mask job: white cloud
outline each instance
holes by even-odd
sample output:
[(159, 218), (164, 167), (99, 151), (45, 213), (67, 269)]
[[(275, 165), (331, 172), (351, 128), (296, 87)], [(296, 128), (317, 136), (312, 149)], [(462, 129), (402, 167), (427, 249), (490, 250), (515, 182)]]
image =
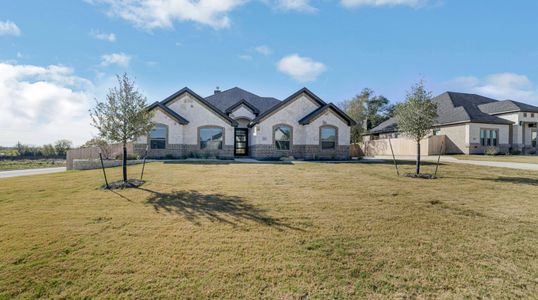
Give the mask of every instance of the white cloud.
[(479, 94), (501, 100), (507, 99), (538, 104), (538, 86), (533, 83), (527, 76), (514, 73), (498, 73), (489, 75), (484, 78), (480, 78), (472, 76), (464, 76), (455, 78), (446, 83), (445, 85), (457, 91), (461, 91)]
[(23, 65), (0, 63), (0, 116), (0, 145), (13, 146), (18, 140), (23, 143), (39, 145), (52, 142), (64, 138), (71, 140), (76, 144), (80, 144), (91, 137), (92, 130), (88, 113), (93, 91), (93, 85), (90, 81), (74, 75), (72, 69), (63, 66), (55, 65), (44, 67), (32, 65)]
[(119, 17), (131, 23), (140, 28), (149, 30), (157, 28), (172, 28), (174, 21), (190, 21), (212, 27), (216, 29), (229, 27), (231, 23), (230, 19), (228, 15), (231, 11), (247, 2), (249, 0), (145, 0), (88, 0), (86, 1), (95, 4), (103, 3), (109, 7), (108, 14)]
[(277, 8), (284, 10), (291, 11), (312, 12), (316, 12), (317, 10), (318, 9), (310, 5), (310, 0), (278, 0), (276, 4)]
[(124, 53), (114, 53), (110, 54), (106, 54), (101, 56), (101, 66), (106, 66), (115, 65), (113, 64), (123, 67), (127, 67), (129, 64), (132, 57)]
[(114, 42), (116, 41), (116, 37), (114, 33), (103, 33), (98, 31), (94, 31), (92, 30), (90, 34), (92, 34), (90, 35), (96, 39), (110, 42)]
[(341, 0), (340, 2), (343, 6), (348, 7), (371, 6), (397, 6), (401, 5), (405, 6), (416, 7), (423, 5), (428, 0)]
[(263, 45), (255, 47), (255, 51), (263, 55), (269, 56), (272, 52), (272, 49), (267, 46)]
[(21, 31), (17, 25), (13, 22), (8, 20), (6, 21), (0, 21), (0, 36), (3, 35), (12, 35), (17, 36), (21, 35)]
[(288, 75), (300, 82), (309, 82), (314, 81), (326, 70), (326, 66), (322, 62), (317, 62), (307, 57), (302, 57), (297, 54), (293, 54), (283, 57), (278, 63), (278, 70), (283, 73)]

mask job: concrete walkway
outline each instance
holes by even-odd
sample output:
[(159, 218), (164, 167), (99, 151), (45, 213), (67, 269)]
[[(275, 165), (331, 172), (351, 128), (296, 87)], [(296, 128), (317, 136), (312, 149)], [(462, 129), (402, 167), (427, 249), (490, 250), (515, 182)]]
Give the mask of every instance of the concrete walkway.
[[(525, 170), (538, 171), (538, 164), (526, 163), (504, 162), (493, 161), (463, 160), (458, 160), (457, 158), (450, 156), (441, 156), (441, 162), (446, 163), (468, 164), (473, 165), (485, 166), (492, 167), (507, 168)], [(392, 160), (392, 156), (375, 156), (373, 157), (365, 157), (366, 160), (371, 159), (375, 159)], [(431, 162), (432, 161), (436, 162), (438, 158), (437, 156), (421, 156), (422, 160)], [(417, 158), (414, 156), (396, 156), (396, 160), (411, 160), (413, 161)]]
[(66, 171), (66, 167), (53, 167), (49, 168), (27, 169), (16, 170), (6, 171), (0, 171), (0, 179), (3, 178), (13, 177), (24, 176), (35, 175), (53, 173), (62, 172)]

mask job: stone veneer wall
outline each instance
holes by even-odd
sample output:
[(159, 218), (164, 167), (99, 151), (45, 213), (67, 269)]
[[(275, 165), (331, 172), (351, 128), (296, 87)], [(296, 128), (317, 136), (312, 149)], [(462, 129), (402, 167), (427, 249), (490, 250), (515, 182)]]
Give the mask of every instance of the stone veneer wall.
[(279, 159), (282, 157), (287, 157), (292, 156), (297, 159), (314, 160), (345, 160), (349, 159), (349, 145), (341, 145), (337, 146), (336, 150), (321, 150), (320, 145), (293, 145), (291, 150), (284, 151), (275, 149), (277, 148), (273, 145), (267, 145), (264, 144), (260, 145), (251, 145), (249, 148), (250, 156), (256, 159)]
[[(201, 157), (215, 157), (219, 158), (230, 159), (234, 157), (234, 147), (229, 145), (223, 145), (223, 150), (211, 150), (213, 151), (199, 149), (198, 145), (176, 144), (168, 144), (166, 149), (150, 149), (148, 152), (148, 158), (178, 158)], [(146, 144), (134, 144), (134, 151), (137, 155), (142, 156), (145, 154)]]

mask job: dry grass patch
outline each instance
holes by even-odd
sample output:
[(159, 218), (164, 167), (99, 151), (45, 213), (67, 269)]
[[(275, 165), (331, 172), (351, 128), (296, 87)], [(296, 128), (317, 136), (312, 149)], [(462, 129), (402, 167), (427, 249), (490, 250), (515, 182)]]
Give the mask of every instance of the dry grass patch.
[[(176, 298), (274, 298), (295, 299), (411, 297), (432, 298), (486, 297), (491, 298), (531, 298), (538, 294), (538, 205), (535, 196), (538, 185), (538, 176), (532, 172), (461, 165), (442, 165), (438, 180), (420, 180), (395, 176), (391, 164), (338, 164), (256, 165), (252, 164), (198, 165), (151, 163), (146, 168), (146, 184), (139, 190), (105, 191), (97, 189), (102, 183), (100, 170), (4, 179), (0, 181), (0, 298), (74, 297)], [(132, 177), (140, 171), (140, 166), (130, 168)], [(120, 169), (113, 169), (114, 176), (119, 179)]]
[(536, 155), (493, 155), (452, 155), (456, 158), (462, 160), (472, 160), (489, 161), (508, 162), (523, 163), (527, 163), (538, 164), (538, 156)]

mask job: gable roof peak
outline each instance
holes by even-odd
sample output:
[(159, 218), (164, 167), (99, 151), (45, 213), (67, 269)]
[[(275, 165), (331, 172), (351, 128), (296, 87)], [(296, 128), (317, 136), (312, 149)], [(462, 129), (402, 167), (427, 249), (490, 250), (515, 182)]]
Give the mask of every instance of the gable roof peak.
[(237, 127), (238, 123), (205, 99), (187, 87), (184, 87), (175, 93), (161, 101), (160, 104), (166, 107), (168, 103), (172, 102), (174, 100), (179, 96), (185, 93), (189, 94), (201, 103), (211, 111), (226, 121), (232, 126)]

